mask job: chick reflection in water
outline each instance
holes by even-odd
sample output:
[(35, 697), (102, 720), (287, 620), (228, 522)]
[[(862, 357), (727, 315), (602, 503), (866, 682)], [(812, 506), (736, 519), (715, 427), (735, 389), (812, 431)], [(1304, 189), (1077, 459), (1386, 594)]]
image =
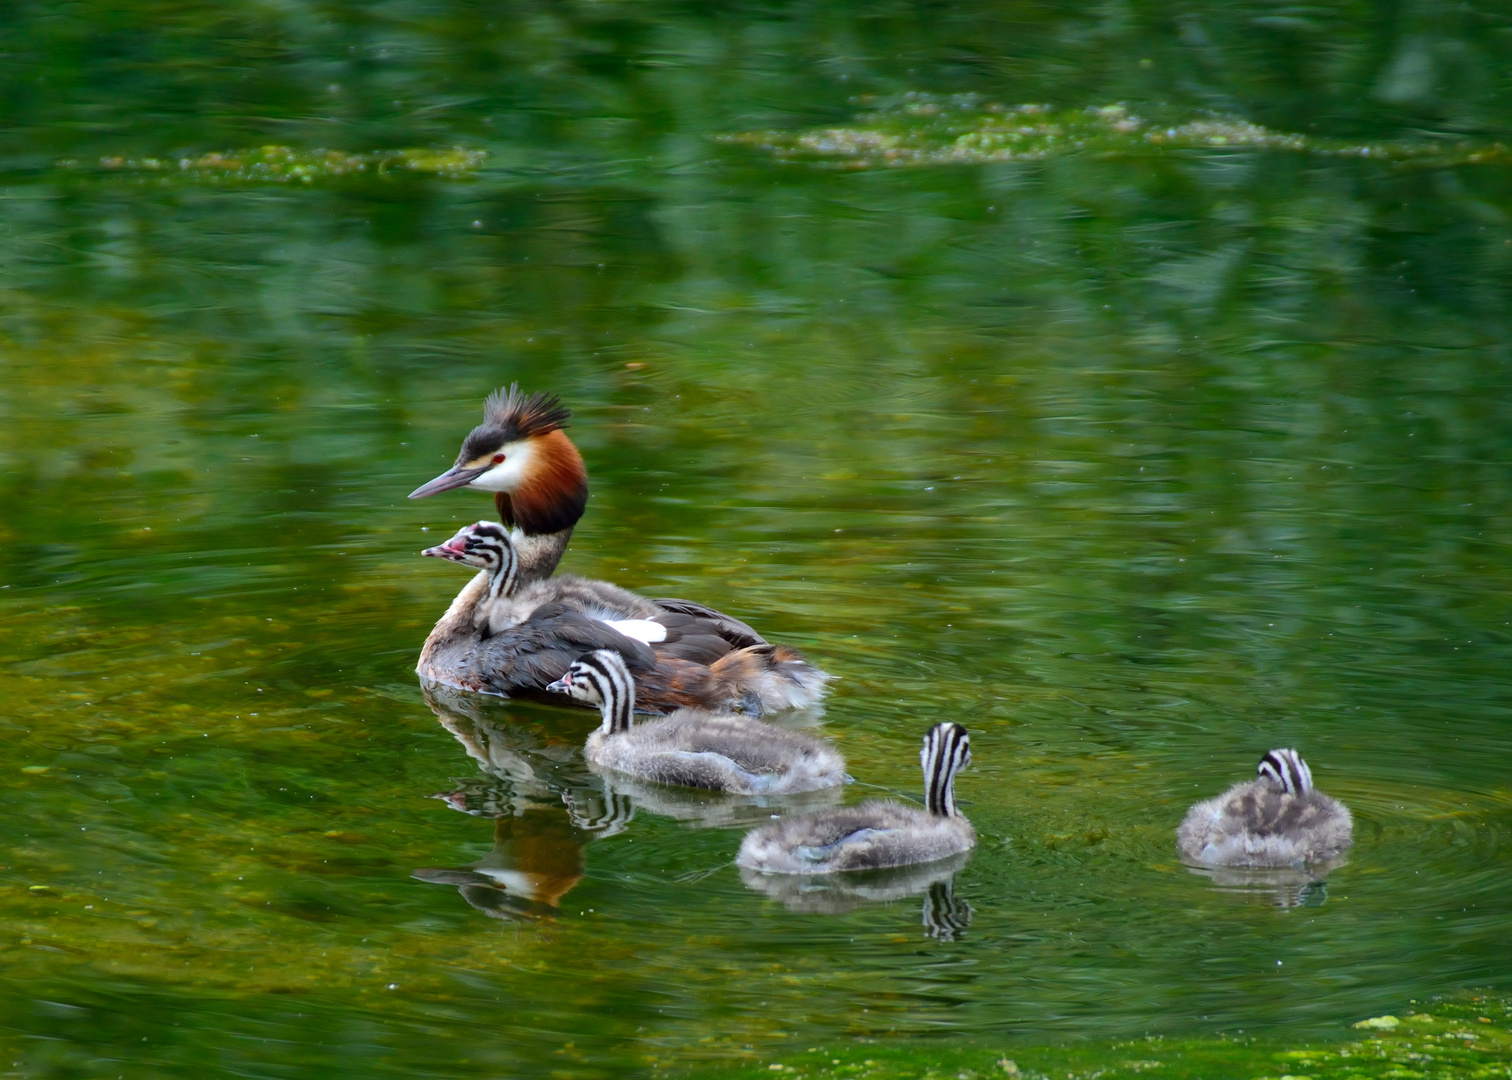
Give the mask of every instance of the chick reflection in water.
[(627, 806), (686, 823), (696, 828), (748, 828), (770, 821), (777, 812), (791, 814), (837, 806), (843, 798), (843, 789), (833, 787), (814, 791), (773, 796), (738, 795), (702, 789), (668, 786), (605, 770), (600, 777), (607, 797), (618, 797)]
[(485, 775), (457, 782), (457, 788), (436, 796), (461, 813), (494, 819), (493, 849), (480, 861), (464, 868), (421, 868), (412, 875), (420, 881), (456, 886), (469, 905), (490, 916), (521, 921), (553, 916), (563, 896), (583, 878), (586, 868), (586, 846), (590, 841), (622, 831), (633, 812), (627, 800), (603, 790), (598, 780), (581, 767), (570, 744), (541, 743), (522, 726), (493, 721), (477, 701), (442, 691), (429, 691), (425, 698), (444, 727), (463, 745)]
[(1229, 867), (1225, 868), (1188, 866), (1189, 872), (1209, 879), (1218, 891), (1245, 897), (1252, 901), (1280, 908), (1305, 907), (1319, 907), (1328, 900), (1328, 892), (1324, 874), (1343, 860), (1337, 860), (1331, 863), (1315, 864), (1306, 867), (1265, 869)]
[(923, 894), (921, 921), (927, 936), (946, 942), (963, 937), (972, 920), (972, 908), (964, 899), (954, 896), (954, 876), (970, 859), (969, 851), (925, 864), (879, 870), (819, 875), (770, 874), (749, 868), (741, 868), (741, 879), (747, 887), (783, 903), (790, 910), (803, 913), (840, 914), (871, 904), (891, 902)]

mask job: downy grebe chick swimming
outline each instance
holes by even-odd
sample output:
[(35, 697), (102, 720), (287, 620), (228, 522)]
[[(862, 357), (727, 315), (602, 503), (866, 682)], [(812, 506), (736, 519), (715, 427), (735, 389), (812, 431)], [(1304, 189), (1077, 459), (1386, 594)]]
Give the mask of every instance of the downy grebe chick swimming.
[[(620, 653), (635, 674), (642, 711), (657, 713), (692, 706), (760, 713), (769, 708), (806, 704), (829, 676), (807, 664), (795, 650), (763, 643), (732, 649), (722, 641), (723, 650), (712, 648), (707, 619), (665, 610), (612, 585), (566, 575), (518, 586), (517, 560), (511, 538), (497, 522), (477, 522), (422, 554), (478, 568), (481, 572), (457, 598), (423, 649), (417, 670), (425, 681), (486, 693), (508, 694), (546, 690), (546, 684), (563, 676), (572, 660), (590, 651), (608, 648)], [(603, 600), (610, 589), (631, 601), (614, 608)], [(451, 678), (443, 681), (434, 674), (442, 666)], [(444, 665), (435, 662), (437, 653), (450, 656)], [(716, 656), (710, 664), (694, 658)]]
[[(493, 492), (500, 517), (516, 550), (519, 590), (550, 578), (587, 503), (587, 479), (581, 456), (562, 430), (570, 413), (555, 395), (522, 393), (513, 385), (488, 397), (483, 422), (466, 437), (455, 466), (410, 494), (415, 499), (463, 486)], [(647, 599), (606, 582), (573, 576), (564, 587), (585, 604), (594, 604), (613, 620), (653, 620), (677, 628), (676, 636), (654, 642), (656, 654), (707, 665), (736, 650), (770, 644), (748, 624), (695, 602), (673, 598)], [(512, 671), (510, 654), (477, 647), (476, 605), (485, 584), (481, 576), (464, 588), (428, 637), (417, 670), (428, 682), (506, 694), (510, 688), (541, 690), (528, 673)], [(765, 680), (757, 692), (763, 710), (802, 708), (819, 703), (830, 675), (803, 661), (798, 651), (777, 645), (773, 654), (782, 676)], [(572, 603), (572, 596), (549, 597)]]
[(1221, 795), (1192, 805), (1177, 832), (1178, 849), (1187, 860), (1211, 866), (1262, 867), (1286, 867), (1324, 862), (1342, 854), (1352, 844), (1352, 818), (1346, 806), (1314, 789), (1310, 769), (1295, 749), (1274, 749), (1265, 754), (1259, 762), (1257, 779), (1237, 784)]
[(604, 723), (587, 738), (584, 753), (588, 762), (596, 767), (659, 783), (737, 793), (770, 795), (812, 791), (845, 783), (844, 758), (826, 742), (740, 715), (712, 713), (701, 709), (683, 709), (656, 720), (632, 726), (637, 689), (619, 652), (599, 650), (577, 659), (551, 689), (600, 706)]
[(955, 806), (953, 785), (956, 774), (970, 764), (969, 736), (965, 728), (954, 722), (941, 722), (925, 735), (921, 752), (926, 808), (920, 809), (884, 799), (780, 820), (746, 834), (735, 861), (743, 869), (785, 874), (815, 874), (884, 868), (931, 862), (969, 851), (976, 843), (974, 828)]

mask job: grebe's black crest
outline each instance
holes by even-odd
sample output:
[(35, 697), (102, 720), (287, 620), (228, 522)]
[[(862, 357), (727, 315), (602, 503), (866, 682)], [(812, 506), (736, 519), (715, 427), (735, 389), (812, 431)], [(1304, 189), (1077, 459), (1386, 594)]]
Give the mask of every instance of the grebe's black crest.
[(460, 465), (488, 454), (509, 443), (545, 435), (563, 428), (570, 416), (570, 409), (562, 405), (559, 396), (545, 392), (523, 393), (515, 383), (508, 388), (496, 390), (487, 398), (484, 409), (484, 421), (466, 437), (457, 460)]

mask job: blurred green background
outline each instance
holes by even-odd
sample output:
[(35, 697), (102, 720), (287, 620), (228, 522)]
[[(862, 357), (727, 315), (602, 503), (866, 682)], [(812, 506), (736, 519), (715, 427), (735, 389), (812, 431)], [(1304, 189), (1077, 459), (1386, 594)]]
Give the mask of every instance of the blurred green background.
[[(855, 172), (781, 163), (718, 135), (847, 125), (870, 99), (918, 92), (1192, 120), (1215, 115), (1357, 144), (1496, 145), (1512, 122), (1512, 19), (1502, 6), (1339, 3), (208, 4), (10, 4), (0, 18), (0, 755), (8, 851), (0, 875), (0, 1069), (21, 1077), (617, 1076), (765, 1061), (825, 1039), (1014, 1046), (1147, 1035), (1324, 1038), (1410, 997), (1509, 980), (1509, 737), (1512, 175), (1505, 165), (1431, 165), (1257, 150), (1053, 154), (1037, 162)], [(490, 505), (466, 493), (410, 504), (403, 495), (448, 464), (489, 389), (514, 380), (565, 396), (594, 489), (565, 568), (730, 610), (839, 675), (823, 725), (864, 783), (914, 792), (918, 734), (941, 716), (971, 728), (976, 761), (959, 788), (984, 842), (954, 884), (973, 921), (955, 942), (924, 936), (919, 898), (802, 913), (747, 888), (729, 863), (740, 835), (640, 806), (623, 833), (596, 835), (568, 811), (596, 790), (576, 753), (592, 715), (514, 703), (429, 709), (411, 675), (418, 644), (464, 578), (415, 554)], [(1270, 745), (1296, 745), (1357, 818), (1356, 852), (1324, 883), (1267, 890), (1193, 875), (1175, 860), (1171, 833), (1188, 803), (1243, 778)], [(261, 147), (485, 151), (482, 165), (461, 179), (399, 169), (275, 184), (199, 175), (176, 162)], [(480, 866), (538, 870), (567, 891), (526, 910), (413, 873)]]

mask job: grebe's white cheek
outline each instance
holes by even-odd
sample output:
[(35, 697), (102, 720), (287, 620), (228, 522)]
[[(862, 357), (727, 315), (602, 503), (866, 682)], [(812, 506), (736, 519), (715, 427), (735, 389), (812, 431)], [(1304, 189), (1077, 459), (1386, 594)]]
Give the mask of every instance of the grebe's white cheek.
[(529, 471), (535, 450), (528, 439), (508, 444), (497, 452), (505, 455), (505, 460), (472, 480), (468, 486), (475, 489), (494, 492), (513, 492), (523, 483)]

